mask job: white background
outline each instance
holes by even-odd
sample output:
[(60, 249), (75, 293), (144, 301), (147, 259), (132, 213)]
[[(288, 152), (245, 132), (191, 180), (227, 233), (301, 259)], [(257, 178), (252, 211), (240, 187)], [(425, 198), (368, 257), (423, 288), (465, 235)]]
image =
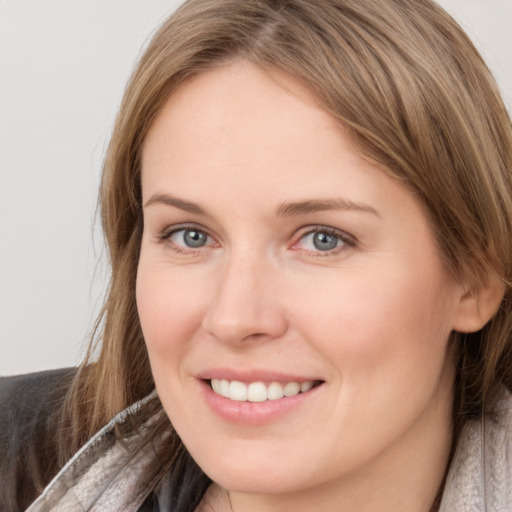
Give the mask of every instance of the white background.
[[(166, 0), (0, 0), (0, 376), (78, 364), (100, 301), (108, 273), (95, 213), (99, 175), (108, 137), (124, 86), (134, 62), (147, 38), (180, 1)], [(512, 103), (512, 0), (440, 0), (441, 4), (463, 25), (483, 54), (497, 78), (510, 112)]]

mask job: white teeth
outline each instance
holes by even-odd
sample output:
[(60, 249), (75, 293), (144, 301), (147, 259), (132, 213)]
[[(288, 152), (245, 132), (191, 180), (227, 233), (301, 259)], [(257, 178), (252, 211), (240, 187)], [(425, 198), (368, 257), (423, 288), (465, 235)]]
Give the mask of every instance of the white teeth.
[(263, 402), (269, 400), (277, 400), (282, 398), (295, 396), (301, 392), (306, 392), (315, 386), (315, 381), (307, 381), (302, 383), (294, 382), (290, 382), (283, 384), (279, 382), (271, 382), (268, 386), (262, 382), (255, 382), (248, 384), (238, 381), (229, 381), (225, 379), (211, 379), (211, 387), (215, 393), (235, 401)]
[(314, 384), (313, 381), (309, 381), (301, 383), (300, 387), (300, 391), (303, 392), (305, 392), (309, 390), (313, 387)]
[(283, 393), (284, 392), (285, 397), (291, 397), (297, 395), (300, 391), (300, 384), (296, 382), (290, 382), (285, 385)]
[[(225, 398), (229, 398), (229, 381), (225, 379), (221, 379), (223, 380), (220, 380), (219, 390), (219, 394)], [(212, 383), (214, 379), (212, 379)]]
[(283, 398), (284, 394), (283, 390), (283, 386), (279, 383), (277, 382), (273, 382), (268, 386), (267, 393), (267, 398), (270, 400), (274, 400)]
[(248, 397), (248, 401), (253, 402), (263, 402), (267, 400), (267, 388), (263, 382), (256, 382), (249, 384), (247, 396)]
[(211, 384), (213, 391), (217, 394), (221, 394), (220, 391), (220, 380), (218, 379), (213, 379), (211, 380)]
[(229, 385), (229, 399), (237, 401), (247, 401), (247, 394), (248, 388), (246, 384), (238, 381), (232, 381)]

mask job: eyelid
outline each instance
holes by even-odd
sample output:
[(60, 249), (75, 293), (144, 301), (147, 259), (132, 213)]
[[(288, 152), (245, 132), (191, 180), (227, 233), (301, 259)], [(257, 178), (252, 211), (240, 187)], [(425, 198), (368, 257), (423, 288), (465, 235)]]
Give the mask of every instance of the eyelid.
[(357, 244), (357, 239), (345, 231), (325, 225), (313, 225), (302, 228), (294, 238), (296, 240), (292, 243), (291, 250), (302, 250), (296, 247), (305, 237), (313, 233), (317, 233), (319, 232), (337, 236), (342, 243), (342, 245), (331, 250), (324, 251), (318, 250), (315, 251), (303, 249), (317, 256), (324, 256), (335, 255), (351, 247), (355, 247)]
[(216, 243), (218, 243), (215, 238), (206, 228), (199, 224), (191, 223), (181, 223), (183, 224), (178, 224), (167, 226), (163, 229), (157, 234), (157, 241), (163, 243), (169, 243), (174, 249), (188, 252), (189, 251), (193, 252), (197, 252), (205, 248), (210, 246), (212, 244), (207, 244), (204, 246), (196, 248), (186, 248), (175, 244), (170, 242), (170, 238), (176, 233), (180, 231), (195, 230), (204, 233), (208, 238)]

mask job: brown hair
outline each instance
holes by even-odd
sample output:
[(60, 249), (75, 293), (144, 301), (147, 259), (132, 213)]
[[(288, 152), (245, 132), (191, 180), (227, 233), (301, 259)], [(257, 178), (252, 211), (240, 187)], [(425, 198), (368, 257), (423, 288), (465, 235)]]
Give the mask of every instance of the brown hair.
[(430, 0), (244, 0), (189, 0), (162, 25), (148, 46), (130, 80), (115, 125), (105, 161), (100, 198), (102, 220), (112, 267), (111, 283), (95, 337), (102, 342), (97, 362), (89, 364), (96, 347), (92, 341), (88, 356), (75, 379), (64, 410), (71, 435), (62, 438), (61, 453), (63, 460), (116, 413), (149, 392), (154, 386), (136, 309), (135, 280), (143, 225), (141, 203), (141, 148), (149, 128), (170, 94), (188, 78), (229, 59), (244, 58), (268, 70), (279, 69), (299, 78), (313, 93), (321, 106), (351, 131), (362, 154), (405, 183), (425, 205), (445, 260), (458, 278), (468, 280), (477, 288), (490, 276), (500, 278), (506, 292), (496, 315), (477, 333), (452, 335), (458, 357), (455, 390), (456, 426), (492, 407), (503, 385), (512, 387), (512, 172), (512, 133), (510, 120), (491, 75), (467, 36), (439, 6)]

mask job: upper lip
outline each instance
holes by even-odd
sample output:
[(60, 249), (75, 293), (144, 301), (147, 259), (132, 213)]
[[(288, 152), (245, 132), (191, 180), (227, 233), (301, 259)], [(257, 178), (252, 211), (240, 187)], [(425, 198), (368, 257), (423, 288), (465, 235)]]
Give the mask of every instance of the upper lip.
[(247, 383), (262, 381), (273, 382), (297, 382), (299, 383), (311, 381), (320, 381), (324, 380), (315, 376), (294, 375), (266, 369), (249, 369), (243, 370), (239, 369), (223, 368), (212, 368), (201, 371), (196, 377), (201, 380), (222, 379), (233, 381), (237, 381)]

